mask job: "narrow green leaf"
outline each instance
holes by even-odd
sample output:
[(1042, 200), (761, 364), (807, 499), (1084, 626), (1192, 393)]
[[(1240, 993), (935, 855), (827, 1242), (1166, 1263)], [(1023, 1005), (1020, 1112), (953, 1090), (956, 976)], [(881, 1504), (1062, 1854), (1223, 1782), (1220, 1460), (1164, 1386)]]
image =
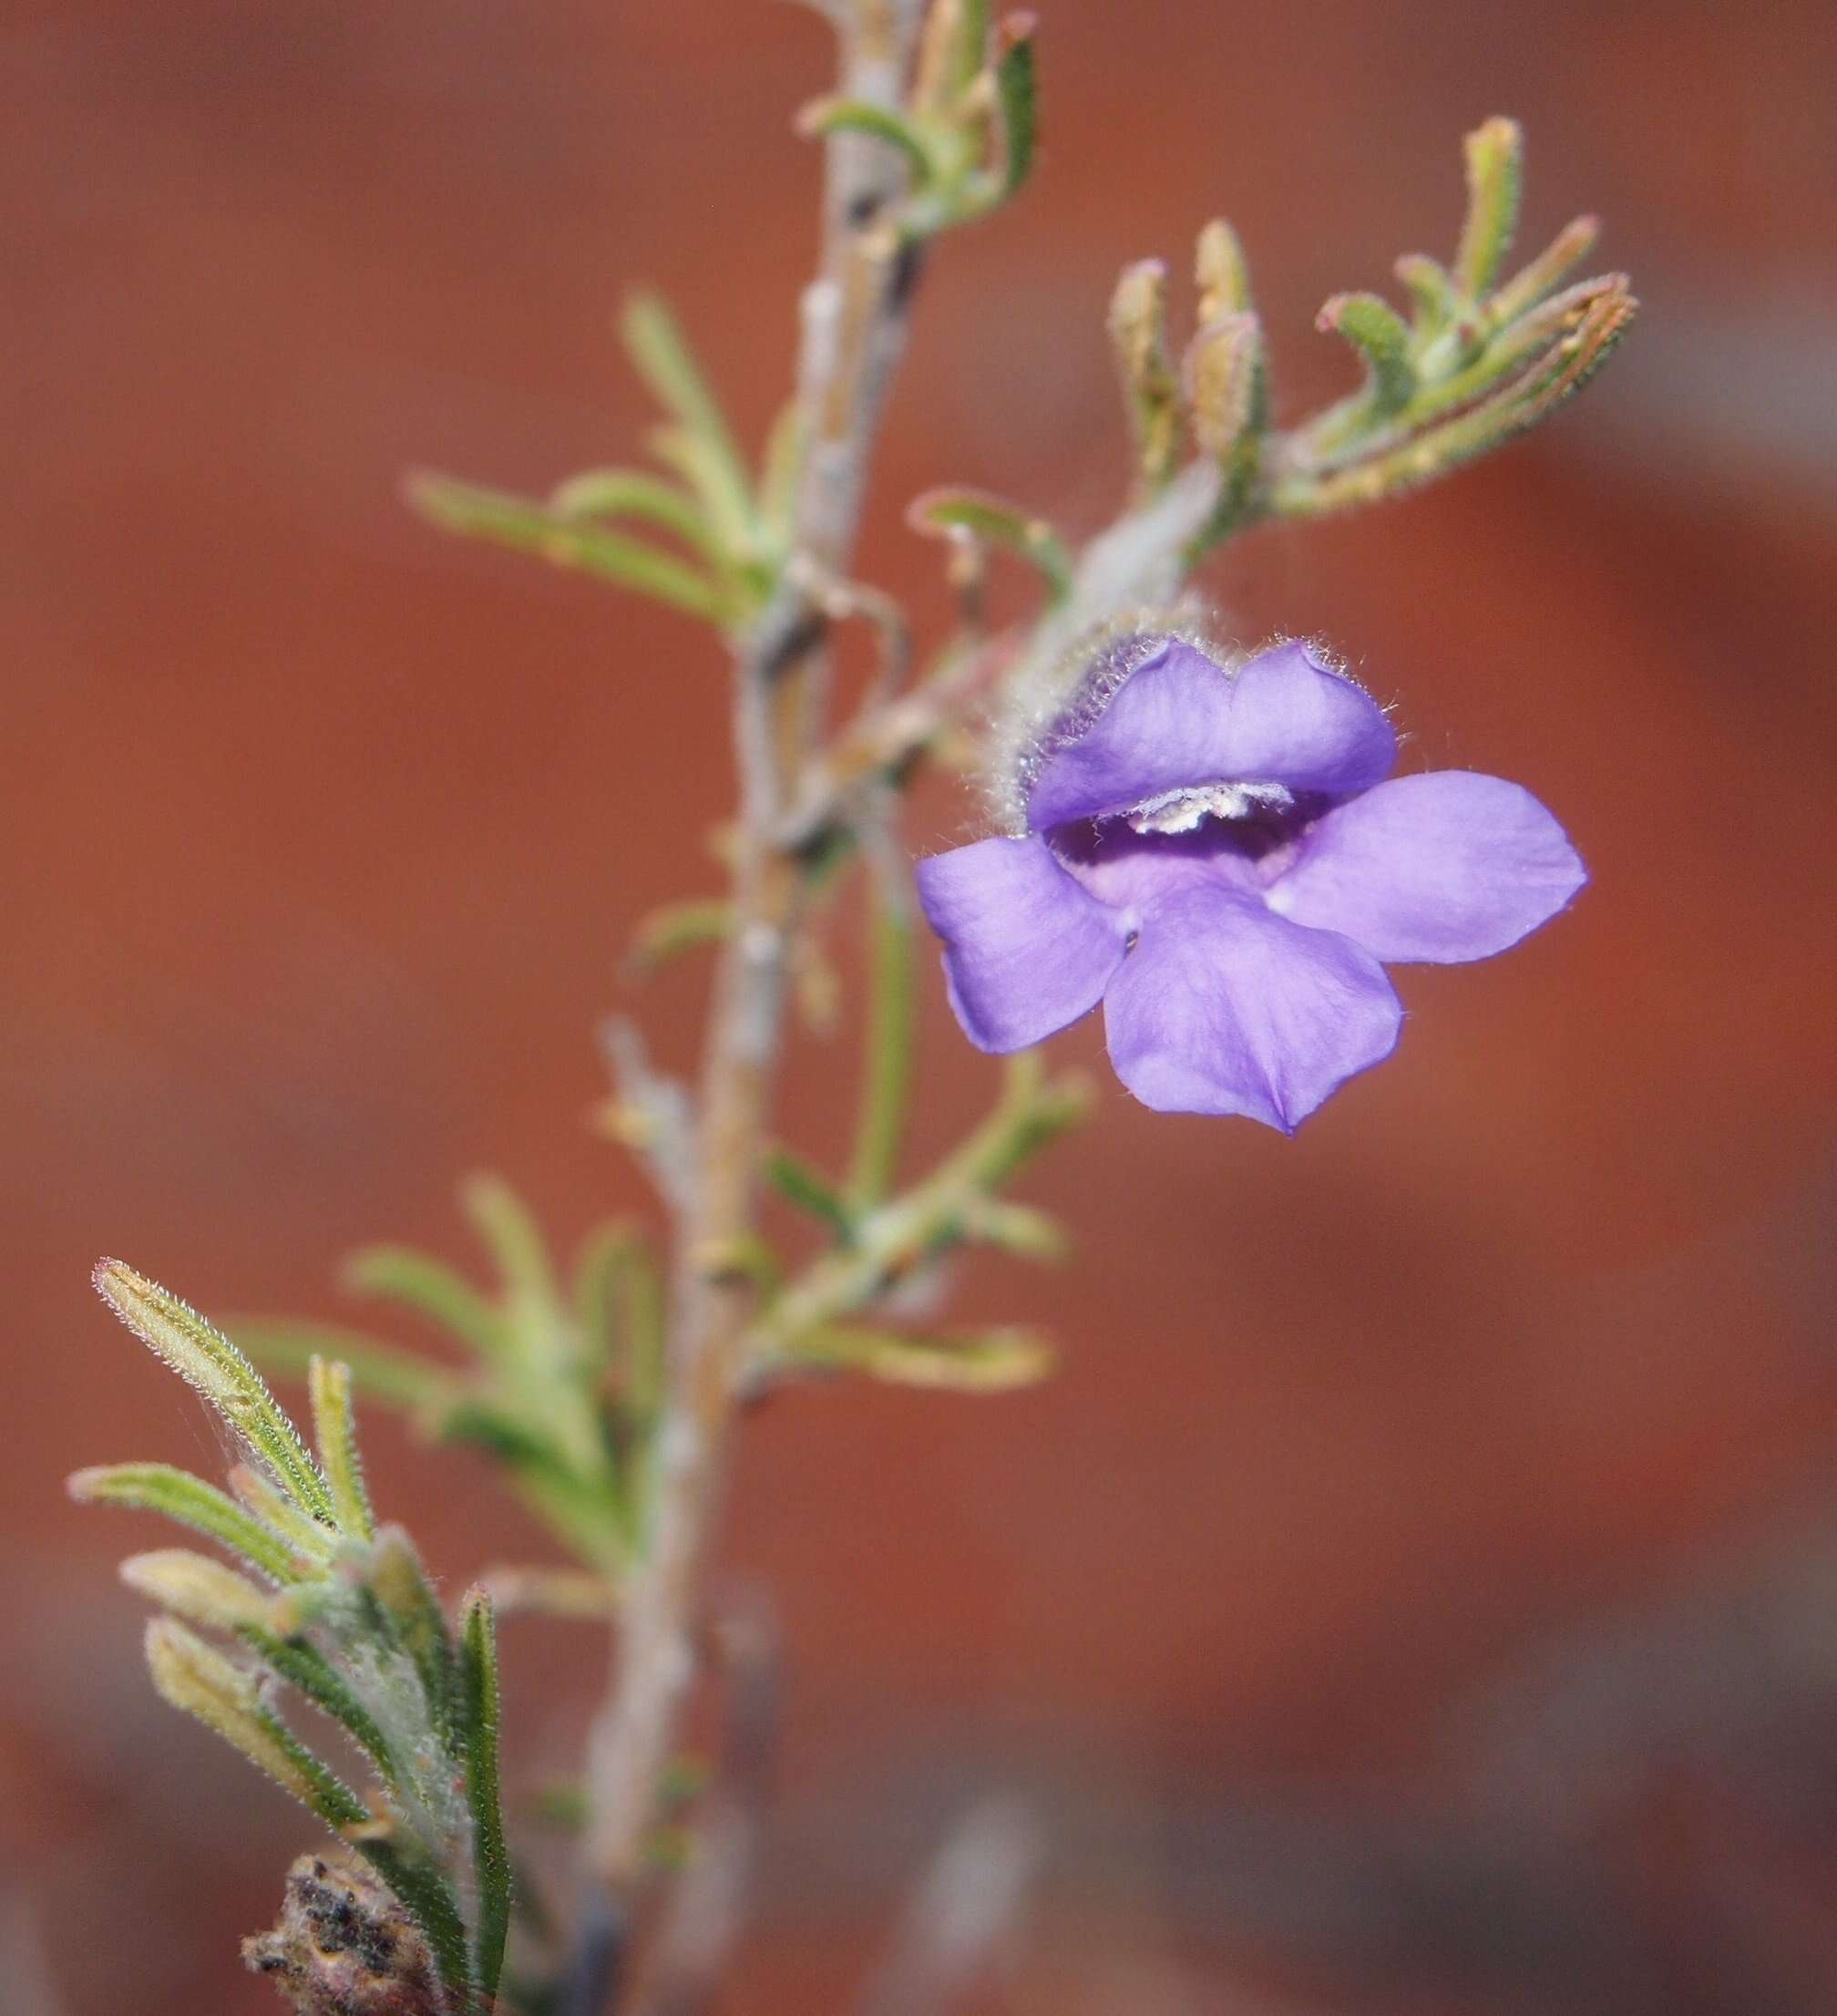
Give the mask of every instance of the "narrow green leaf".
[(1032, 38), (1035, 23), (1031, 14), (1017, 13), (1006, 16), (997, 27), (995, 77), (1002, 148), (1001, 190), (1005, 199), (1016, 194), (1031, 174), (1038, 145), (1038, 88)]
[(360, 1838), (352, 1843), (381, 1877), (424, 1935), (444, 1980), (460, 2010), (468, 2008), (473, 1982), (467, 1934), (459, 1903), (443, 1875), (426, 1862), (404, 1854), (393, 1841), (378, 1838)]
[(1235, 478), (1253, 472), (1257, 444), (1267, 421), (1266, 352), (1260, 319), (1252, 312), (1237, 312), (1204, 325), (1196, 335), (1183, 361), (1182, 379), (1191, 428), (1198, 447)]
[(512, 1341), (502, 1311), (453, 1267), (416, 1249), (379, 1244), (350, 1254), (340, 1270), (343, 1285), (356, 1294), (392, 1301), (416, 1312), (485, 1359), (504, 1359), (511, 1353)]
[(724, 558), (697, 500), (672, 483), (642, 470), (611, 468), (585, 471), (558, 486), (549, 498), (549, 509), (561, 519), (630, 518), (641, 519), (673, 535), (710, 560), (719, 562)]
[(1113, 296), (1108, 319), (1109, 334), (1130, 421), (1138, 472), (1144, 487), (1157, 490), (1171, 478), (1177, 461), (1180, 411), (1179, 389), (1166, 344), (1166, 269), (1160, 261), (1144, 260), (1124, 269)]
[(512, 1875), (502, 1825), (498, 1754), (501, 1700), (491, 1599), (483, 1589), (474, 1588), (464, 1599), (460, 1615), (460, 1646), (466, 1742), (467, 1791), (473, 1820), (475, 1875), (478, 1899), (474, 1971), (488, 2009), (496, 1996), (511, 1908)]
[(480, 1172), (467, 1178), (460, 1190), (461, 1207), (490, 1255), (501, 1280), (508, 1331), (529, 1357), (552, 1360), (560, 1342), (564, 1321), (553, 1266), (544, 1236), (532, 1213), (508, 1184), (494, 1175)]
[(1575, 283), (1486, 335), (1464, 357), (1449, 359), (1444, 368), (1426, 377), (1406, 417), (1417, 436), (1427, 430), (1427, 423), (1481, 402), (1503, 386), (1524, 382), (1526, 371), (1542, 362), (1560, 361), (1601, 303), (1630, 302), (1625, 275), (1610, 274)]
[(908, 523), (926, 535), (970, 539), (1017, 555), (1041, 571), (1054, 603), (1070, 594), (1072, 571), (1072, 555), (1051, 523), (991, 493), (967, 488), (947, 487), (923, 491), (908, 508)]
[(1332, 296), (1320, 310), (1315, 325), (1320, 332), (1338, 334), (1358, 352), (1366, 371), (1368, 403), (1375, 417), (1385, 417), (1407, 406), (1416, 389), (1416, 375), (1411, 354), (1411, 331), (1383, 299), (1371, 293), (1350, 293)]
[(572, 1621), (606, 1622), (616, 1615), (619, 1593), (616, 1582), (588, 1569), (501, 1564), (487, 1568), (480, 1580), (498, 1613), (533, 1615)]
[(304, 1379), (313, 1356), (326, 1356), (347, 1365), (365, 1401), (414, 1411), (436, 1407), (451, 1394), (455, 1382), (445, 1371), (359, 1332), (338, 1326), (294, 1320), (243, 1316), (236, 1320), (236, 1330), (251, 1357), (275, 1373)]
[(621, 332), (631, 360), (655, 398), (701, 448), (698, 466), (703, 502), (712, 524), (729, 552), (743, 553), (750, 542), (756, 518), (747, 472), (719, 404), (703, 375), (675, 316), (661, 295), (644, 291), (630, 298), (621, 318)]
[(856, 1228), (855, 1215), (842, 1194), (826, 1177), (792, 1151), (779, 1146), (769, 1152), (761, 1162), (761, 1174), (789, 1203), (825, 1222), (840, 1244), (852, 1244)]
[(1451, 274), (1436, 261), (1423, 254), (1405, 254), (1395, 262), (1393, 270), (1411, 298), (1413, 310), (1413, 339), (1419, 347), (1471, 313), (1473, 304), (1462, 297)]
[(401, 1785), (400, 1768), (374, 1718), (326, 1658), (310, 1644), (278, 1634), (257, 1621), (237, 1626), (237, 1635), (270, 1669), (323, 1713), (344, 1727), (372, 1762), (385, 1783), (394, 1788)]
[(341, 1362), (315, 1356), (308, 1363), (308, 1383), (318, 1457), (328, 1485), (337, 1522), (345, 1533), (363, 1541), (371, 1538), (374, 1520), (363, 1475), (352, 1409), (352, 1380), (349, 1367)]
[(630, 1508), (625, 1497), (615, 1493), (610, 1483), (586, 1482), (574, 1475), (549, 1466), (508, 1465), (512, 1488), (551, 1534), (599, 1578), (610, 1579), (623, 1571), (628, 1553)]
[(1217, 321), (1226, 315), (1245, 313), (1253, 306), (1247, 259), (1240, 242), (1232, 227), (1223, 219), (1214, 219), (1203, 228), (1196, 242), (1195, 265), (1198, 301), (1198, 321), (1202, 326)]
[(931, 0), (926, 11), (909, 99), (925, 117), (942, 121), (953, 121), (963, 114), (963, 101), (985, 68), (988, 51), (988, 0)]
[(1573, 220), (1546, 249), (1496, 292), (1486, 303), (1487, 319), (1496, 327), (1508, 324), (1533, 308), (1556, 290), (1594, 249), (1600, 236), (1600, 221), (1590, 214)]
[(785, 1363), (855, 1372), (888, 1383), (954, 1391), (1002, 1391), (1035, 1383), (1053, 1369), (1052, 1349), (1035, 1333), (1019, 1329), (998, 1329), (959, 1336), (914, 1336), (860, 1325), (830, 1325), (803, 1335), (785, 1348)]
[(530, 1422), (484, 1398), (459, 1402), (436, 1426), (443, 1441), (473, 1444), (503, 1466), (518, 1494), (569, 1548), (598, 1570), (619, 1567), (624, 1551), (623, 1505), (598, 1424), (589, 1424), (594, 1441), (590, 1468), (584, 1468), (549, 1429)]
[(229, 1631), (250, 1626), (271, 1630), (275, 1620), (278, 1599), (219, 1560), (181, 1548), (151, 1551), (129, 1557), (121, 1563), (118, 1572), (124, 1585), (160, 1604), (182, 1620), (203, 1628)]
[(584, 1245), (576, 1262), (573, 1281), (574, 1309), (590, 1367), (595, 1370), (616, 1361), (630, 1342), (634, 1328), (652, 1328), (661, 1318), (661, 1284), (643, 1234), (630, 1224), (615, 1221), (598, 1227)]
[(470, 1444), (487, 1451), (498, 1461), (514, 1469), (546, 1469), (563, 1475), (570, 1474), (562, 1446), (547, 1428), (537, 1425), (498, 1403), (484, 1396), (468, 1396), (458, 1401), (436, 1424), (438, 1436), (443, 1442)]
[(972, 1238), (1021, 1258), (1051, 1262), (1063, 1260), (1069, 1250), (1069, 1241), (1062, 1226), (1051, 1215), (1036, 1208), (990, 1197), (979, 1200), (966, 1218), (965, 1229)]
[(337, 1530), (332, 1520), (321, 1523), (308, 1517), (269, 1481), (266, 1476), (247, 1464), (233, 1465), (227, 1476), (231, 1493), (251, 1515), (282, 1536), (297, 1558), (323, 1568), (330, 1562), (337, 1546)]
[(79, 1503), (107, 1503), (156, 1512), (221, 1542), (278, 1584), (300, 1581), (307, 1570), (282, 1537), (210, 1484), (173, 1466), (148, 1463), (97, 1466), (77, 1471), (67, 1480), (70, 1496)]
[(936, 165), (928, 135), (917, 122), (894, 109), (865, 100), (829, 96), (806, 104), (796, 116), (796, 130), (806, 138), (827, 138), (844, 132), (866, 136), (891, 146), (908, 160), (914, 191), (927, 189), (935, 176)]
[(1049, 1078), (1037, 1049), (1013, 1054), (1007, 1060), (1001, 1102), (982, 1129), (963, 1148), (963, 1166), (978, 1188), (986, 1191), (1000, 1188), (1063, 1132), (1083, 1120), (1091, 1111), (1093, 1095), (1088, 1080), (1073, 1072)]
[(904, 892), (890, 890), (891, 871), (875, 877), (867, 927), (868, 1011), (863, 1039), (863, 1074), (859, 1116), (851, 1167), (848, 1200), (850, 1214), (885, 1200), (896, 1178), (910, 1099), (917, 1003), (915, 936), (912, 919)]
[(412, 478), (406, 492), (410, 503), (430, 520), (444, 529), (542, 558), (558, 566), (589, 573), (669, 604), (685, 613), (720, 625), (731, 613), (719, 587), (692, 565), (640, 540), (606, 529), (560, 518), (529, 499), (432, 474)]
[(1200, 327), (1183, 361), (1182, 379), (1189, 426), (1196, 446), (1218, 468), (1219, 481), (1212, 513), (1187, 550), (1188, 564), (1196, 563), (1210, 547), (1242, 529), (1260, 511), (1260, 489), (1270, 404), (1267, 349), (1261, 321), (1253, 311), (1230, 313)]
[(411, 1539), (399, 1527), (385, 1527), (378, 1535), (369, 1558), (365, 1580), (419, 1676), (432, 1725), (450, 1743), (454, 1733), (457, 1676), (445, 1617)]
[(972, 88), (987, 66), (990, 57), (990, 20), (989, 0), (959, 0), (956, 42), (956, 81), (960, 94)]
[(332, 1518), (332, 1496), (295, 1430), (254, 1367), (227, 1337), (177, 1296), (120, 1262), (104, 1259), (93, 1273), (97, 1290), (125, 1325), (210, 1403), (243, 1444), (270, 1470), (302, 1510), (315, 1517)]
[(1479, 300), (1493, 286), (1515, 231), (1522, 187), (1523, 136), (1516, 121), (1495, 116), (1466, 137), (1463, 143), (1468, 189), (1468, 207), (1453, 266), (1453, 279), (1471, 299)]
[[(662, 1272), (648, 1246), (635, 1252), (623, 1278), (621, 1362), (621, 1393), (628, 1410), (639, 1423), (647, 1420), (659, 1405), (668, 1330), (668, 1301)], [(754, 1243), (764, 1248), (763, 1239)]]
[(148, 1664), (157, 1691), (170, 1704), (203, 1722), (335, 1830), (361, 1826), (370, 1819), (369, 1808), (292, 1733), (282, 1720), (262, 1703), (256, 1682), (250, 1674), (177, 1620), (164, 1616), (149, 1621), (145, 1638)]
[(734, 911), (730, 902), (722, 899), (697, 899), (673, 903), (656, 910), (641, 921), (632, 938), (625, 961), (630, 972), (645, 979), (686, 951), (723, 942), (731, 933)]

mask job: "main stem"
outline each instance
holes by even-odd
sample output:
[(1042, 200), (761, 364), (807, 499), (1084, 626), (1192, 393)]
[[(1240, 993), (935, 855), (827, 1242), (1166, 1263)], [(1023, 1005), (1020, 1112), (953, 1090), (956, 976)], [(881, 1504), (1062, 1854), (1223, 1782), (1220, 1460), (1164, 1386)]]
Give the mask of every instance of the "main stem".
[[(614, 1899), (628, 1897), (638, 1879), (657, 1794), (695, 1668), (694, 1638), (701, 1569), (719, 1506), (744, 1342), (754, 1312), (753, 1290), (732, 1260), (754, 1225), (755, 1178), (779, 1058), (789, 951), (803, 896), (800, 861), (782, 840), (820, 728), (826, 657), (819, 584), (845, 577), (859, 519), (869, 455), (888, 384), (902, 348), (917, 256), (893, 226), (905, 170), (892, 149), (845, 135), (828, 141), (822, 270), (806, 293), (797, 384), (806, 442), (794, 530), (795, 561), (735, 656), (735, 744), (740, 791), (730, 936), (718, 967), (700, 1088), (697, 1182), (674, 1252), (672, 1318), (649, 1497), (638, 1555), (623, 1589), (612, 1687), (588, 1740), (586, 1867)], [(916, 11), (908, 0), (855, 0), (838, 16), (845, 95), (896, 106), (910, 58)]]

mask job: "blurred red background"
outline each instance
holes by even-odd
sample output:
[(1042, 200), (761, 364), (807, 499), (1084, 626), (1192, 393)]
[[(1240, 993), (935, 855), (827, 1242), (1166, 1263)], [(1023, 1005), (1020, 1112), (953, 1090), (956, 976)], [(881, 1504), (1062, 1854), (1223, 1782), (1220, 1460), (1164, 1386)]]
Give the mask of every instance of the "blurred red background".
[[(728, 2005), (747, 2016), (843, 2006), (932, 1847), (979, 1791), (1018, 1788), (1050, 1836), (1047, 1875), (990, 2005), (1061, 2012), (1837, 2010), (1837, 1363), (1832, 1355), (1832, 778), (1837, 15), (1817, 5), (1052, 4), (1042, 23), (1046, 151), (1024, 204), (943, 248), (889, 420), (860, 570), (939, 613), (936, 556), (902, 528), (903, 500), (935, 481), (978, 481), (1094, 529), (1124, 475), (1101, 313), (1115, 270), (1228, 212), (1249, 246), (1288, 412), (1341, 382), (1313, 309), (1455, 231), (1461, 132), (1497, 110), (1529, 128), (1529, 239), (1596, 207), (1647, 308), (1624, 355), (1580, 406), (1527, 445), (1387, 512), (1247, 540), (1208, 583), (1247, 637), (1302, 629), (1335, 642), (1412, 731), (1424, 757), (1520, 777), (1571, 827), (1596, 878), (1571, 917), (1492, 966), (1406, 974), (1402, 1051), (1288, 1142), (1248, 1125), (1153, 1117), (1116, 1090), (1029, 1188), (1079, 1235), (1067, 1270), (973, 1269), (964, 1310), (1051, 1322), (1066, 1365), (1042, 1392), (988, 1402), (838, 1389), (782, 1400), (746, 1431), (724, 1558), (773, 1589), (793, 1653), (786, 1765), (758, 1913)], [(648, 416), (608, 324), (628, 283), (663, 286), (755, 442), (785, 384), (817, 173), (789, 118), (828, 77), (823, 25), (793, 6), (216, 0), (15, 2), (4, 26), (5, 797), (5, 1607), (0, 1725), (0, 2000), (46, 2016), (275, 2007), (233, 1958), (312, 1828), (149, 1692), (117, 1557), (160, 1541), (150, 1522), (66, 1504), (67, 1469), (131, 1455), (215, 1463), (198, 1410), (88, 1296), (90, 1260), (115, 1250), (205, 1306), (338, 1313), (336, 1257), (385, 1234), (465, 1256), (452, 1185), (481, 1165), (508, 1174), (565, 1242), (644, 1189), (585, 1123), (625, 934), (658, 901), (713, 886), (701, 835), (729, 793), (719, 658), (677, 618), (416, 523), (395, 492), (416, 462), (529, 489), (631, 452)], [(448, 1581), (541, 1546), (480, 1466), (374, 1426), (372, 1470)], [(506, 1638), (515, 1767), (526, 1785), (567, 1760), (603, 1663), (592, 1632), (527, 1623)], [(943, 1146), (991, 1090), (929, 986), (918, 1154)], [(815, 1150), (836, 1141), (852, 1060), (807, 1044), (789, 1074), (786, 1131)], [(641, 1002), (665, 1056), (686, 1059), (701, 978), (685, 969)], [(969, 815), (934, 779), (915, 838), (948, 842)], [(1102, 1064), (1094, 1025), (1057, 1048)]]

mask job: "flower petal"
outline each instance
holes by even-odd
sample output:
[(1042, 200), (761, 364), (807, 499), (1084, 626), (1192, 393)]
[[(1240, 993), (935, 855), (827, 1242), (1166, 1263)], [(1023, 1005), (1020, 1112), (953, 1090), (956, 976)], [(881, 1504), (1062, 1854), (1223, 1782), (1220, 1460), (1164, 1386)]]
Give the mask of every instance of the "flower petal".
[(1396, 759), (1395, 735), (1380, 709), (1357, 684), (1325, 667), (1300, 642), (1283, 643), (1256, 655), (1233, 674), (1189, 644), (1174, 640), (1129, 677), (1087, 732), (1048, 755), (1032, 783), (1027, 807), (1030, 826), (1036, 831), (1128, 808), (1163, 793), (1219, 782), (1270, 782), (1292, 790), (1341, 797), (1363, 790), (1388, 775)]
[(951, 1005), (970, 1041), (984, 1051), (1004, 1053), (1026, 1047), (1060, 1030), (1094, 1006), (1123, 960), (1129, 929), (1124, 919), (1081, 888), (1040, 838), (994, 838), (922, 860), (915, 869), (920, 903), (931, 926), (943, 941)]
[(1586, 882), (1586, 871), (1560, 826), (1532, 794), (1503, 779), (1470, 772), (1444, 771), (1391, 780), (1325, 815), (1306, 835), (1295, 863), (1267, 893), (1271, 909), (1300, 924), (1344, 932), (1385, 961), (1456, 962), (1486, 957), (1507, 948), (1561, 910)]
[(1274, 915), (1256, 899), (1224, 890), (1185, 890), (1156, 907), (1144, 923), (1140, 941), (1104, 994), (1110, 1058), (1126, 1088), (1155, 1110), (1245, 1115), (1288, 1133), (1345, 1080), (1388, 1056), (1398, 1037), (1402, 1011), (1380, 963), (1344, 935), (1302, 928)]

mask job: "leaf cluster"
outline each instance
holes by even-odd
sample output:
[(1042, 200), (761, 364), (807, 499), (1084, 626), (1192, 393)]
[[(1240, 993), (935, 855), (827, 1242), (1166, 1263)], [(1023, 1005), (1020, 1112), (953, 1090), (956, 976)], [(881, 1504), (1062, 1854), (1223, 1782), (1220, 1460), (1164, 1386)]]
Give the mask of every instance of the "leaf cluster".
[[(239, 1347), (176, 1296), (116, 1260), (97, 1266), (97, 1287), (123, 1322), (214, 1407), (241, 1452), (225, 1491), (180, 1468), (141, 1462), (84, 1469), (69, 1480), (77, 1499), (155, 1511), (217, 1542), (239, 1565), (180, 1548), (137, 1555), (123, 1564), (124, 1579), (161, 1607), (147, 1630), (147, 1663), (166, 1701), (205, 1723), (344, 1839), (372, 1867), (420, 1931), (438, 1970), (445, 2007), (457, 2014), (493, 2007), (503, 1958), (511, 1888), (501, 1821), (498, 1754), (501, 1709), (491, 1599), (473, 1589), (449, 1620), (406, 1532), (376, 1522), (366, 1489), (351, 1410), (349, 1367), (317, 1353), (307, 1363), (313, 1431), (311, 1448)], [(305, 1703), (339, 1730), (372, 1779), (362, 1792), (299, 1735), (283, 1710), (288, 1700)]]

